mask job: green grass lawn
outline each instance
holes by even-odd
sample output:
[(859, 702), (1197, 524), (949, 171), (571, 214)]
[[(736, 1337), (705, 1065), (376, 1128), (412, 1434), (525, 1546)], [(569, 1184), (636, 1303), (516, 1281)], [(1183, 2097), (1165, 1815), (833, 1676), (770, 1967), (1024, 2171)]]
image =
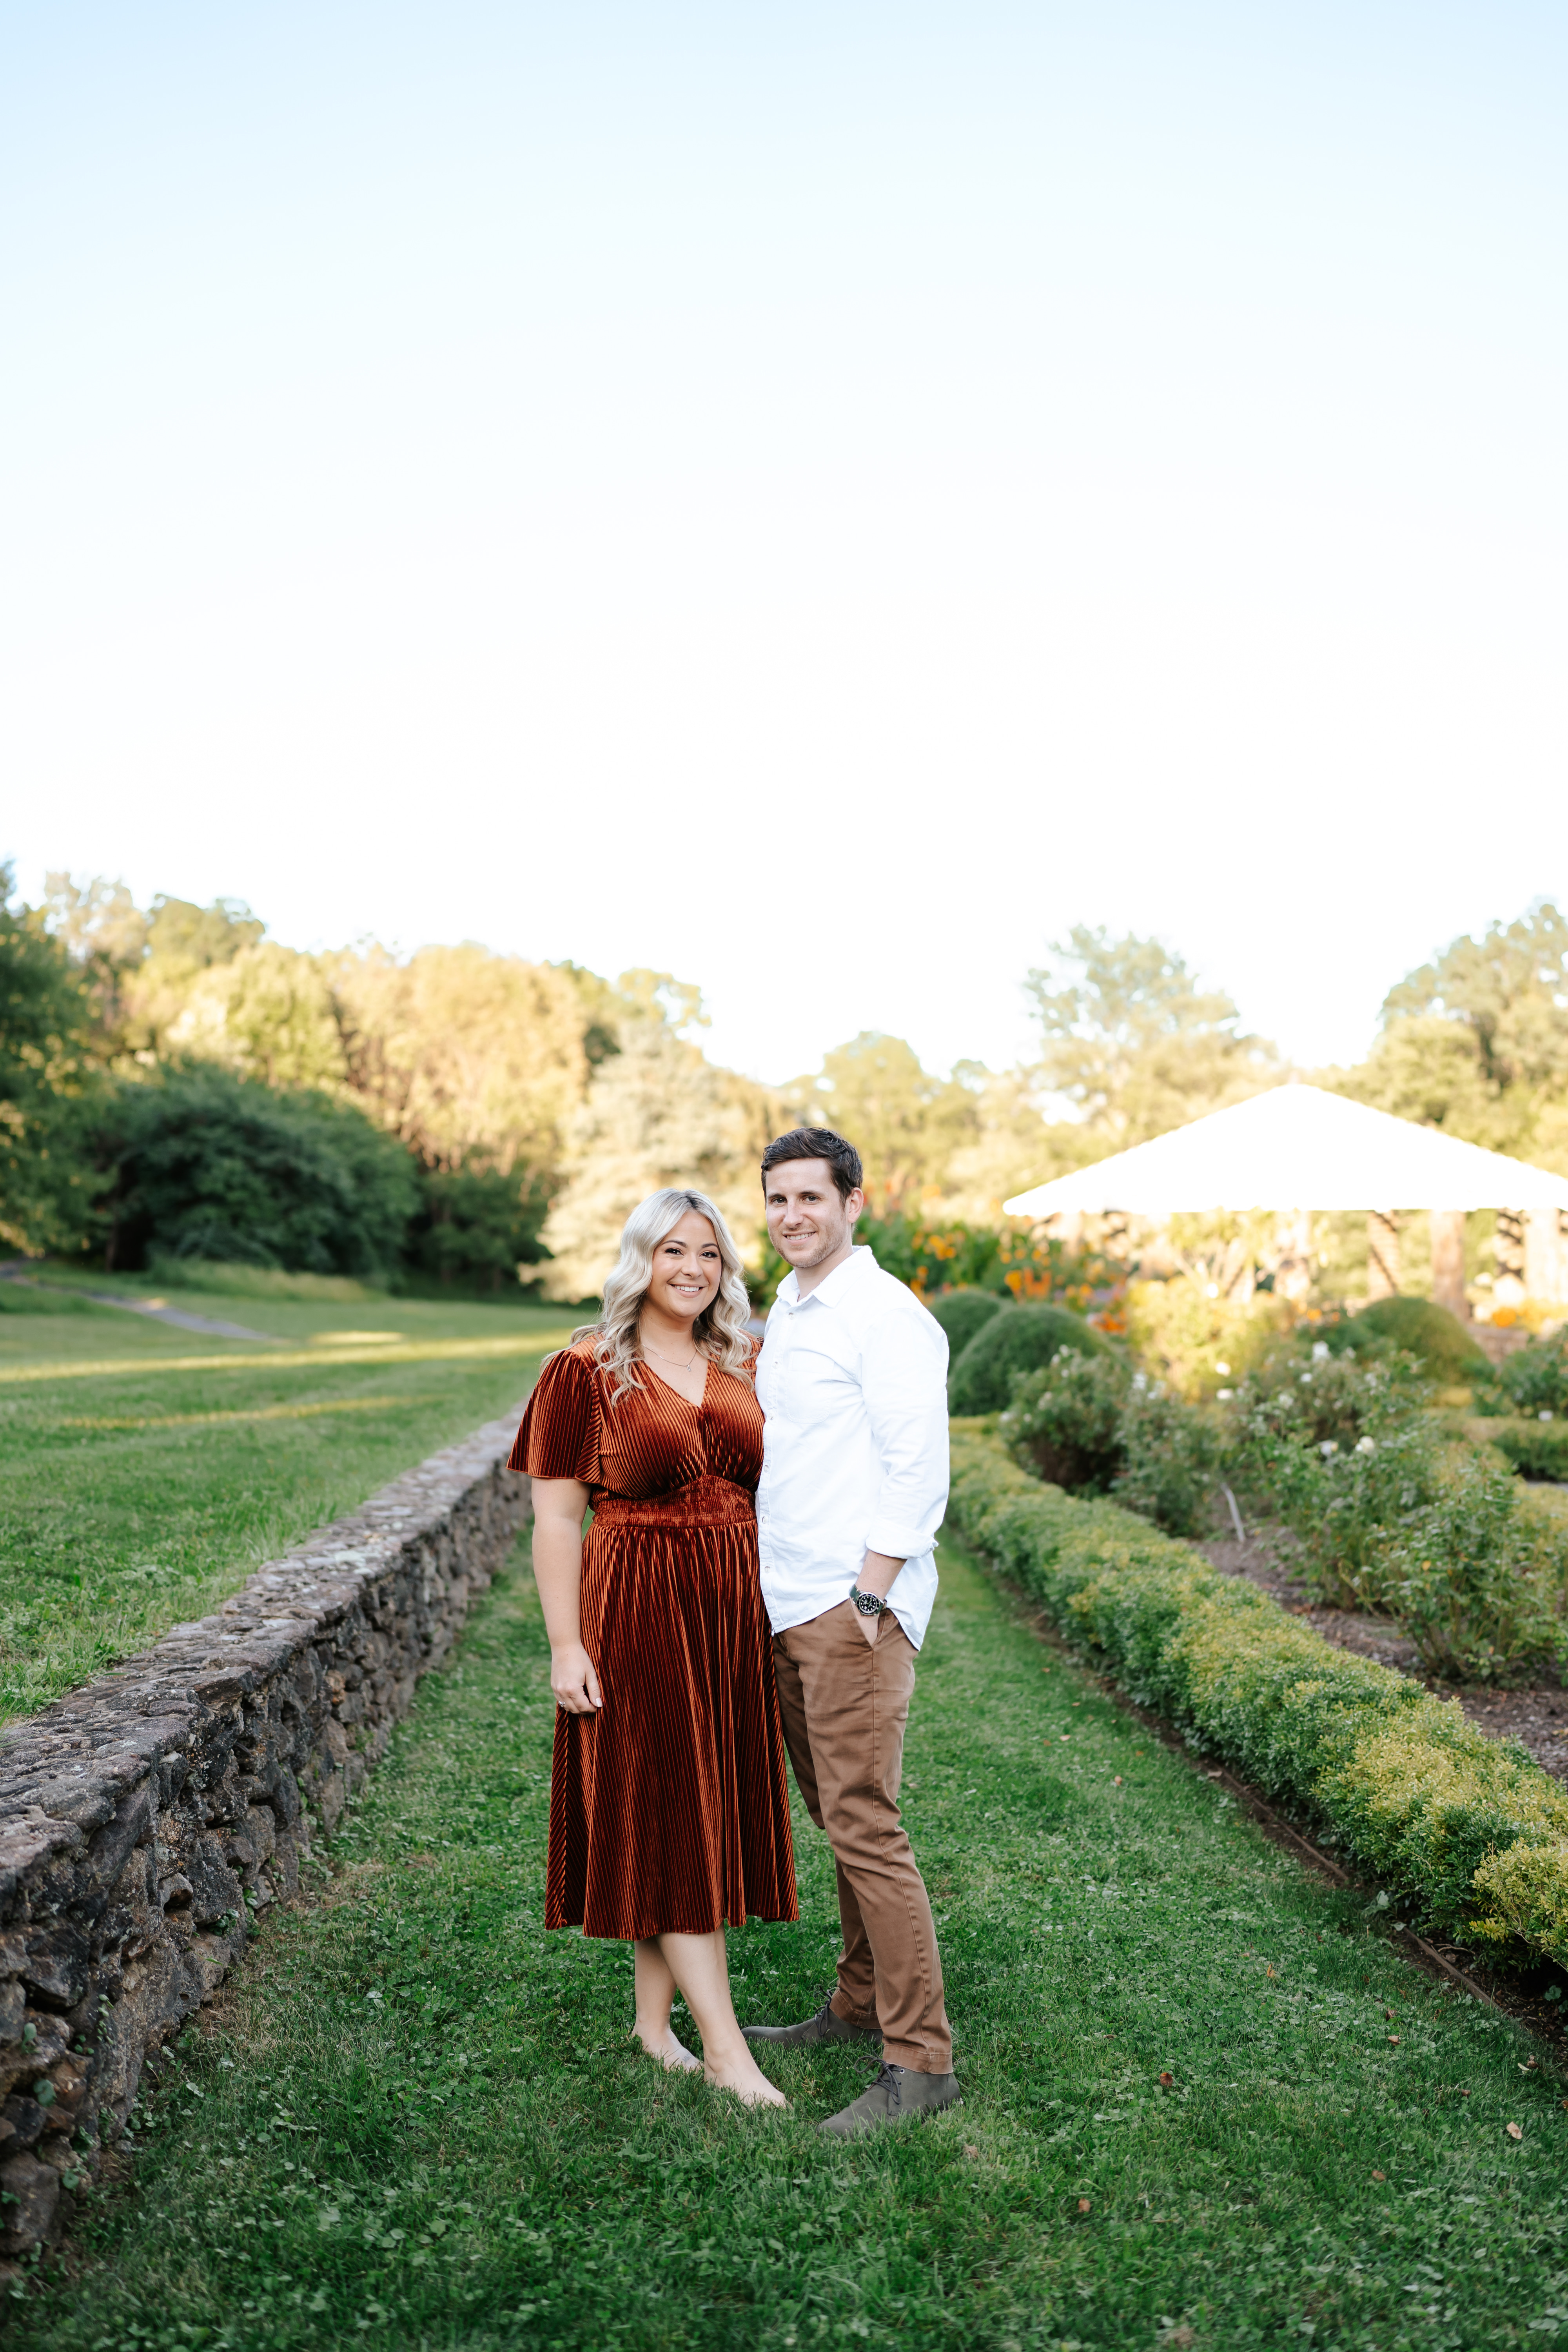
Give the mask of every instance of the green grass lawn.
[[(271, 1920), (237, 1986), (183, 2039), (175, 2069), (141, 2101), (126, 2180), (96, 2187), (78, 2224), (73, 2278), (16, 2305), (18, 2333), (60, 2352), (154, 2347), (1155, 2347), (1537, 2346), (1568, 2335), (1568, 2119), (1548, 2055), (1499, 2015), (1414, 1973), (1365, 1924), (1363, 1898), (1328, 1893), (1031, 1634), (1006, 1595), (946, 1545), (942, 1599), (921, 1666), (908, 1755), (908, 1814), (941, 1917), (963, 2106), (847, 2147), (814, 2128), (868, 2078), (848, 2050), (769, 2060), (793, 2107), (763, 2116), (656, 2069), (629, 2045), (630, 1951), (541, 1927), (552, 1706), (537, 1601), (521, 1573), (492, 1589), (449, 1672), (431, 1678), (306, 1904)], [(805, 2014), (829, 1987), (837, 1925), (826, 1848), (797, 1820), (803, 1920), (731, 1937), (742, 2010), (772, 2021)]]
[(214, 1607), (256, 1567), (420, 1459), (513, 1406), (531, 1383), (542, 1350), (561, 1341), (574, 1318), (566, 1309), (373, 1298), (342, 1305), (169, 1293), (172, 1304), (272, 1335), (281, 1345), (210, 1338), (89, 1304), (79, 1297), (0, 1285), (0, 1720), (29, 1711), (167, 1630)]

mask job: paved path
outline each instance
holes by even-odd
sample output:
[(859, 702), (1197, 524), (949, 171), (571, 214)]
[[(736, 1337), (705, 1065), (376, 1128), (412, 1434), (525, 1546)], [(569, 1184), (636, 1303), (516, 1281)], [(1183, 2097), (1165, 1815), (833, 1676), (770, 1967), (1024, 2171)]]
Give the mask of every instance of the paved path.
[(75, 1297), (84, 1297), (96, 1305), (126, 1311), (192, 1331), (276, 1346), (288, 1344), (276, 1336), (222, 1319), (196, 1315), (157, 1300), (145, 1300), (110, 1292), (81, 1289), (79, 1286), (58, 1283), (21, 1271), (16, 1261), (0, 1267), (0, 1276), (24, 1286), (53, 1290)]

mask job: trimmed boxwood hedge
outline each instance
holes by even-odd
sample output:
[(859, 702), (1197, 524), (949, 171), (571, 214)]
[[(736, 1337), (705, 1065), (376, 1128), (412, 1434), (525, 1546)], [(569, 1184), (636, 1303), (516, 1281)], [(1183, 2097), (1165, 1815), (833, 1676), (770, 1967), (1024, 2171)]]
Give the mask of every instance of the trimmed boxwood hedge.
[(1137, 1702), (1163, 1715), (1199, 1749), (1223, 1759), (1267, 1795), (1314, 1818), (1321, 1836), (1426, 1924), (1568, 1960), (1568, 1793), (1515, 1742), (1492, 1739), (1417, 1683), (1329, 1643), (1246, 1580), (1220, 1575), (1198, 1551), (1110, 1503), (1074, 1501), (1018, 1468), (985, 1421), (954, 1422), (950, 1525), (1096, 1654)]

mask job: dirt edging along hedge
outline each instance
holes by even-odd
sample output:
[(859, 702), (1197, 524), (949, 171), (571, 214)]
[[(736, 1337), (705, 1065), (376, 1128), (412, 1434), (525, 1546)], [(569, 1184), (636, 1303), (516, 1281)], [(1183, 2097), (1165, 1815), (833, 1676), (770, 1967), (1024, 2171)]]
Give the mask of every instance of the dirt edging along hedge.
[(966, 1545), (989, 1559), (1104, 1663), (1132, 1698), (1168, 1718), (1196, 1748), (1225, 1760), (1268, 1796), (1311, 1813), (1321, 1843), (1361, 1867), (1420, 1922), (1568, 1962), (1568, 1793), (1515, 1742), (1494, 1740), (1415, 1682), (1331, 1644), (1246, 1580), (1223, 1576), (1195, 1549), (1113, 1504), (1079, 1502), (1022, 1471), (1006, 1454), (989, 1420), (954, 1420), (949, 1522)]

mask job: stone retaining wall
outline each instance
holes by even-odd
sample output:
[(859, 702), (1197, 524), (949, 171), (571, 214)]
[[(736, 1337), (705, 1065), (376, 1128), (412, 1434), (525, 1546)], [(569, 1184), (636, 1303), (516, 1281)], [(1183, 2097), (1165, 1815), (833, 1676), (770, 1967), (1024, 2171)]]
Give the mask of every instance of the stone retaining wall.
[(99, 2140), (125, 2124), (144, 2063), (239, 1958), (256, 1915), (295, 1889), (312, 1829), (329, 1833), (413, 1699), (419, 1675), (443, 1661), (475, 1593), (489, 1583), (529, 1512), (528, 1481), (504, 1469), (518, 1422), (513, 1414), (431, 1458), (279, 1560), (262, 1567), (218, 1613), (174, 1629), (163, 1642), (0, 1737), (0, 2255), (16, 2256), (65, 2228), (72, 2189)]

